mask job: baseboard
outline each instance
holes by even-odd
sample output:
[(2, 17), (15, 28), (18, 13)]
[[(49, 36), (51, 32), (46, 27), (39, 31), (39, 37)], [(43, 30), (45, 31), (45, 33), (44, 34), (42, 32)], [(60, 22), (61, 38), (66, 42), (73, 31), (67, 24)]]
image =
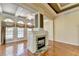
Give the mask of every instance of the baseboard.
[(76, 46), (79, 47), (79, 45), (69, 43), (60, 41), (52, 41), (55, 42), (62, 43), (68, 45)]

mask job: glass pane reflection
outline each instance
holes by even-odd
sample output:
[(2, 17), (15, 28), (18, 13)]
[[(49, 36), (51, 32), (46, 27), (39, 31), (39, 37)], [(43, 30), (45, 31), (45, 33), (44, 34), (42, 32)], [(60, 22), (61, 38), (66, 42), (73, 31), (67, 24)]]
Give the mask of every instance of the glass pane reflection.
[(13, 46), (8, 46), (10, 47), (6, 47), (5, 55), (8, 56), (13, 56)]
[(17, 51), (17, 55), (22, 55), (24, 51), (24, 44), (22, 43), (20, 44), (18, 44)]

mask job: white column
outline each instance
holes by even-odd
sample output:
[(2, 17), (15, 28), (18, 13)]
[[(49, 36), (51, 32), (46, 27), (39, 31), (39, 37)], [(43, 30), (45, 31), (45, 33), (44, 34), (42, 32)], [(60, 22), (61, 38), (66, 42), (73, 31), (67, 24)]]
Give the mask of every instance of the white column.
[(24, 40), (26, 40), (26, 25), (24, 28)]
[(16, 23), (15, 21), (15, 26), (13, 32), (13, 40), (16, 41), (17, 39), (17, 30)]
[(2, 30), (1, 26), (2, 22), (1, 24), (2, 20), (3, 20), (5, 19), (1, 16), (0, 15), (0, 46), (2, 44), (1, 41), (2, 38), (1, 37), (2, 36), (1, 31)]
[(13, 39), (16, 40), (17, 38), (17, 31), (16, 27), (14, 27), (13, 36), (14, 36)]
[(0, 20), (0, 46), (1, 44), (1, 18)]
[(53, 34), (54, 36), (53, 31), (54, 31), (53, 28), (54, 24), (53, 26), (53, 20), (49, 19), (44, 19), (44, 30), (48, 31), (48, 39), (53, 41), (54, 40), (53, 37), (54, 39)]

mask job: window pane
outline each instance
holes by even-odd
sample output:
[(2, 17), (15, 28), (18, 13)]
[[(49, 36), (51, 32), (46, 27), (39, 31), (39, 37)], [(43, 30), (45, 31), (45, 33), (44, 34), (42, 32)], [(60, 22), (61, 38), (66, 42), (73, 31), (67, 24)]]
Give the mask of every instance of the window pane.
[(13, 38), (13, 27), (6, 27), (6, 40), (12, 40)]
[(24, 36), (24, 28), (18, 28), (18, 38), (23, 38)]

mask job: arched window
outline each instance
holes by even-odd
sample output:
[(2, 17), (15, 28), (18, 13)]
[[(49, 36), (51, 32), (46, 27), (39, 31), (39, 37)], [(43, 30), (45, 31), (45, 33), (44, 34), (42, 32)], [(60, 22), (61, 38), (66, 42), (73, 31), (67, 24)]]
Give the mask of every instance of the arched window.
[[(6, 27), (6, 33), (5, 32), (6, 42), (11, 41), (13, 40), (13, 30), (14, 30), (14, 27)], [(13, 20), (8, 18), (3, 21), (6, 22), (6, 24), (8, 24), (10, 26), (14, 22)], [(11, 23), (10, 25), (9, 23)], [(8, 22), (10, 22), (8, 23)]]
[[(23, 38), (24, 36), (24, 28), (22, 27), (17, 27), (17, 32), (18, 30), (17, 35), (18, 38)], [(25, 23), (23, 21), (19, 21), (16, 23), (23, 25)]]
[(8, 18), (3, 21), (5, 22), (15, 22), (11, 19), (8, 19)]
[(19, 21), (16, 23), (20, 24), (24, 24), (24, 22), (23, 21)]

